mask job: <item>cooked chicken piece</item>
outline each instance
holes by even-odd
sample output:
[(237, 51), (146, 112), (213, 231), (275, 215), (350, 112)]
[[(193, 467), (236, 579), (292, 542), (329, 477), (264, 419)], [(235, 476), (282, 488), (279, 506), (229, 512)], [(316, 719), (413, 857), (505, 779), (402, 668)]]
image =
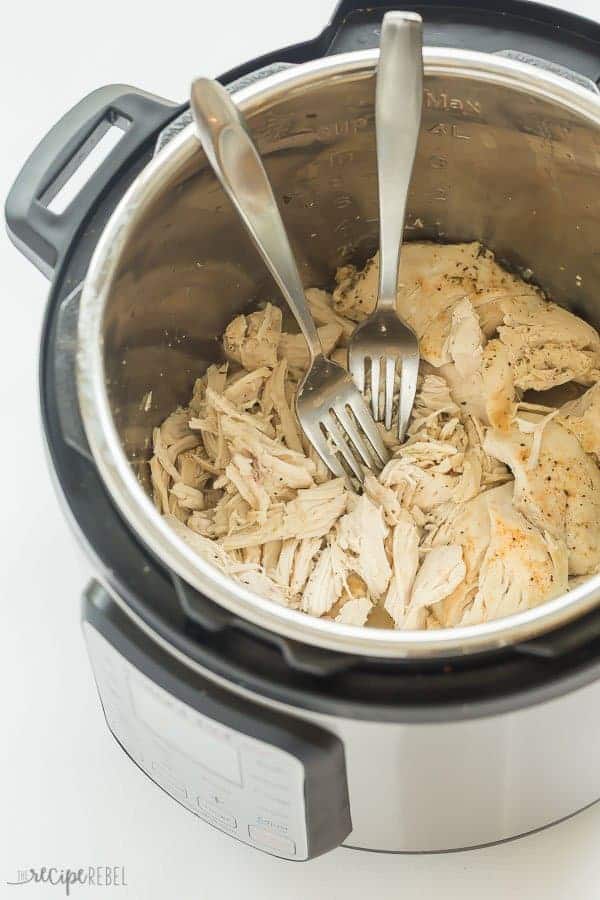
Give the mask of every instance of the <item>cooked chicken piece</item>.
[(173, 485), (171, 492), (176, 498), (180, 506), (190, 510), (201, 510), (205, 509), (203, 492), (192, 487), (180, 481)]
[(236, 406), (246, 410), (251, 409), (254, 405), (258, 403), (261, 392), (266, 380), (271, 374), (271, 369), (265, 366), (247, 372), (243, 370), (230, 378), (223, 392), (225, 398)]
[(310, 459), (257, 431), (227, 418), (222, 418), (222, 429), (231, 455), (241, 454), (251, 458), (261, 487), (273, 498), (291, 490), (311, 487), (313, 483), (314, 465)]
[(402, 511), (393, 532), (392, 547), (393, 571), (384, 604), (385, 609), (392, 618), (397, 629), (403, 626), (415, 577), (419, 564), (419, 532), (411, 515), (407, 511)]
[(557, 421), (571, 432), (578, 440), (581, 446), (587, 453), (594, 454), (600, 462), (600, 382), (589, 389), (579, 398), (564, 404), (558, 412)]
[(202, 459), (197, 450), (191, 450), (179, 454), (177, 461), (177, 467), (181, 477), (181, 482), (200, 491), (205, 486), (210, 476), (210, 474), (206, 467), (207, 463)]
[(495, 339), (489, 341), (483, 350), (482, 359), (482, 389), (485, 405), (485, 421), (505, 434), (510, 428), (516, 411), (515, 402), (515, 389), (511, 359), (508, 349), (500, 340)]
[(274, 367), (277, 362), (277, 352), (281, 334), (282, 313), (279, 308), (267, 303), (264, 310), (236, 317), (226, 329), (223, 339), (224, 350), (227, 356), (240, 364), (246, 369), (250, 370), (259, 368), (263, 366)]
[(504, 323), (498, 329), (500, 339), (510, 354), (515, 385), (524, 390), (531, 389), (542, 391), (572, 380), (588, 384), (600, 378), (600, 337), (594, 328), (573, 314), (537, 294), (504, 300), (500, 303)]
[(314, 467), (314, 471), (313, 478), (316, 484), (321, 484), (330, 479), (331, 475), (330, 471), (320, 456), (314, 448), (308, 441), (309, 440), (302, 435), (303, 448), (306, 456)]
[(466, 567), (463, 559), (461, 546), (455, 544), (437, 546), (428, 551), (416, 575), (404, 621), (404, 629), (418, 629), (423, 627), (427, 612), (426, 608), (442, 601), (451, 595), (464, 580), (466, 573)]
[(270, 496), (260, 482), (259, 473), (251, 458), (239, 453), (234, 453), (230, 462), (225, 469), (225, 476), (232, 483), (248, 505), (257, 511), (259, 521), (264, 521), (271, 501)]
[(355, 322), (337, 313), (334, 308), (332, 295), (325, 291), (317, 288), (310, 288), (306, 290), (306, 297), (308, 301), (309, 307), (315, 321), (319, 326), (323, 325), (336, 324), (342, 329), (342, 335), (345, 340), (350, 338), (355, 328)]
[(339, 597), (343, 589), (346, 572), (346, 555), (341, 552), (336, 540), (332, 539), (330, 543), (321, 551), (304, 589), (300, 607), (303, 611), (315, 616), (321, 616), (329, 611)]
[(262, 548), (262, 553), (261, 562), (263, 570), (271, 577), (273, 577), (280, 583), (276, 577), (276, 573), (283, 542), (279, 540), (275, 540), (264, 544)]
[[(467, 433), (459, 418), (453, 414), (459, 409), (449, 396), (446, 384), (444, 392), (440, 388), (441, 379), (427, 376), (417, 394), (416, 413), (409, 431), (409, 438), (385, 467), (379, 478), (382, 485), (395, 491), (401, 504), (406, 507), (428, 513), (435, 507), (454, 499), (458, 502), (466, 499), (479, 489), (481, 474), (480, 462), (474, 453), (469, 453)], [(426, 401), (426, 392), (432, 392), (433, 410), (429, 413)]]
[(168, 448), (182, 439), (190, 436), (190, 431), (188, 421), (190, 417), (187, 409), (180, 407), (164, 420), (160, 427), (160, 436), (164, 445)]
[(289, 599), (285, 591), (271, 578), (265, 573), (259, 570), (251, 570), (241, 573), (236, 576), (239, 581), (260, 597), (271, 600), (284, 606), (290, 606)]
[(348, 560), (347, 568), (357, 573), (366, 583), (370, 596), (375, 599), (382, 597), (386, 590), (392, 573), (385, 549), (385, 542), (388, 532), (381, 509), (372, 502), (367, 495), (363, 494), (354, 501), (353, 509), (339, 520), (339, 544), (342, 550), (349, 551), (346, 555)]
[(567, 550), (563, 540), (557, 540), (546, 532), (541, 532), (514, 508), (506, 492), (496, 492), (496, 496), (488, 505), (490, 517), (490, 541), (479, 571), (478, 589), (471, 607), (464, 614), (461, 624), (476, 624), (523, 611), (564, 592), (568, 582), (568, 569)]
[[(494, 487), (513, 479), (510, 470), (506, 465), (487, 453), (483, 448), (485, 436), (484, 429), (477, 419), (469, 417), (464, 421), (469, 448), (465, 455), (465, 463), (462, 470), (469, 470), (467, 459), (470, 453), (474, 454), (481, 468), (481, 479), (480, 490), (484, 490), (490, 487)], [(456, 496), (458, 500), (459, 493)], [(465, 496), (464, 499), (470, 499)]]
[(167, 517), (169, 523), (186, 544), (196, 551), (202, 557), (212, 562), (220, 569), (228, 574), (237, 573), (240, 568), (220, 546), (217, 542), (210, 540), (191, 530), (178, 521)]
[(470, 300), (464, 299), (457, 302), (452, 309), (447, 334), (441, 336), (442, 343), (437, 355), (440, 362), (439, 372), (448, 384), (452, 398), (462, 411), (468, 409), (470, 414), (482, 421), (487, 421), (486, 404), (482, 371), (484, 351), (483, 346), (484, 338), (477, 315)]
[(341, 624), (355, 626), (364, 626), (371, 611), (373, 606), (368, 597), (351, 598), (344, 603), (335, 619), (335, 621)]
[(414, 404), (412, 419), (409, 429), (409, 434), (413, 434), (433, 420), (445, 414), (453, 418), (459, 414), (459, 407), (450, 395), (448, 381), (436, 374), (425, 374), (420, 381)]
[(262, 405), (263, 411), (267, 416), (274, 408), (279, 420), (279, 427), (278, 432), (285, 441), (286, 445), (299, 453), (303, 453), (302, 443), (299, 434), (297, 421), (285, 394), (285, 380), (287, 368), (286, 360), (282, 360), (277, 364), (265, 385), (262, 397)]
[(453, 501), (458, 504), (466, 502), (477, 496), (481, 489), (483, 481), (483, 464), (482, 455), (477, 448), (470, 448), (465, 452), (462, 467), (462, 475), (453, 493)]
[(461, 506), (450, 504), (438, 511), (439, 518), (437, 528), (428, 532), (424, 545), (442, 546), (454, 544), (461, 546), (465, 572), (464, 579), (456, 586), (452, 592), (434, 607), (433, 612), (440, 623), (446, 627), (459, 625), (465, 609), (473, 599), (477, 591), (479, 570), (490, 541), (489, 506), (496, 496), (506, 496), (511, 503), (513, 492), (513, 483), (511, 482), (484, 492)]
[[(309, 355), (305, 337), (300, 333), (294, 334), (282, 333), (279, 347), (279, 357), (287, 362), (290, 372), (297, 377), (302, 376), (309, 366)], [(337, 323), (331, 323), (317, 328), (325, 356), (329, 356), (336, 346), (343, 332), (342, 327)]]
[(345, 511), (348, 495), (344, 480), (340, 478), (306, 490), (299, 490), (295, 499), (283, 504), (271, 505), (266, 521), (259, 523), (253, 523), (227, 534), (220, 543), (227, 550), (237, 549), (250, 546), (257, 546), (272, 540), (286, 540), (297, 537), (310, 538), (322, 537), (327, 534)]
[(153, 444), (154, 456), (160, 463), (162, 467), (175, 482), (179, 481), (181, 477), (168, 451), (168, 446), (164, 439), (160, 428), (153, 429)]
[(451, 323), (446, 345), (449, 361), (453, 362), (459, 374), (466, 378), (471, 376), (481, 368), (482, 346), (484, 338), (477, 315), (471, 302), (467, 299), (458, 301), (452, 308)]
[[(545, 428), (548, 424), (557, 414), (557, 410), (544, 411), (545, 414), (533, 421), (521, 417), (517, 417), (516, 423), (520, 431), (523, 433), (533, 434), (533, 438), (529, 455), (525, 467), (528, 469), (534, 469), (539, 465), (542, 442)], [(530, 404), (520, 403), (518, 409), (530, 407)], [(531, 409), (534, 412), (539, 411)]]
[(244, 547), (241, 552), (244, 563), (251, 565), (257, 569), (260, 567), (262, 558), (262, 548), (254, 546), (254, 547)]
[(381, 507), (383, 511), (386, 523), (390, 526), (395, 526), (404, 516), (404, 512), (402, 509), (397, 493), (390, 488), (382, 484), (378, 480), (371, 472), (367, 472), (365, 477), (364, 488), (366, 494), (374, 505)]
[(219, 365), (213, 364), (207, 368), (205, 378), (205, 390), (209, 389), (217, 394), (223, 393), (227, 380), (229, 368), (229, 363), (223, 363)]
[(295, 555), (290, 583), (291, 593), (297, 594), (302, 592), (310, 573), (314, 558), (321, 546), (321, 537), (311, 538), (304, 538), (300, 541)]
[(253, 523), (256, 517), (247, 501), (234, 489), (230, 491), (224, 491), (214, 508), (213, 530), (209, 537), (221, 538), (247, 525), (249, 521)]
[(295, 556), (299, 541), (297, 538), (291, 538), (281, 542), (281, 547), (274, 575), (275, 580), (284, 587), (288, 588), (290, 585)]
[[(269, 421), (257, 412), (251, 413), (240, 410), (236, 405), (226, 398), (224, 394), (220, 394), (208, 387), (205, 392), (208, 411), (213, 411), (218, 421), (220, 415), (229, 421), (232, 428), (238, 425), (259, 432), (274, 438), (274, 430)], [(198, 429), (202, 430), (205, 426), (204, 420), (193, 417), (189, 421), (189, 425), (192, 430)]]
[(214, 532), (214, 509), (207, 510), (192, 512), (187, 521), (187, 527), (203, 537), (210, 537)]
[[(219, 436), (223, 440), (225, 453), (221, 455), (221, 465), (225, 470), (225, 475), (233, 480), (241, 478), (238, 471), (242, 465), (246, 474), (254, 477), (256, 485), (249, 484), (246, 489), (238, 484), (240, 491), (255, 490), (266, 491), (270, 497), (276, 497), (290, 490), (309, 487), (313, 484), (314, 463), (302, 453), (290, 449), (269, 435), (273, 430), (269, 422), (257, 413), (253, 414), (241, 412), (222, 395), (218, 395), (207, 388), (207, 399), (216, 413)], [(207, 419), (192, 418), (189, 425), (194, 429), (201, 429), (203, 433), (210, 424)], [(247, 457), (252, 462), (252, 471), (248, 470), (248, 465), (240, 463), (240, 457)], [(234, 466), (228, 469), (229, 460), (235, 459)]]
[(190, 513), (185, 507), (180, 504), (176, 496), (172, 493), (169, 494), (169, 514), (177, 519), (185, 525), (189, 517)]
[(229, 555), (222, 550), (216, 542), (209, 540), (192, 531), (176, 519), (170, 517), (168, 521), (183, 541), (202, 557), (215, 565), (227, 574), (234, 576), (242, 583), (260, 596), (285, 605), (288, 603), (288, 595), (274, 580), (270, 578), (256, 565), (235, 562)]
[(153, 499), (158, 511), (164, 515), (168, 515), (170, 511), (169, 502), (169, 490), (170, 478), (169, 474), (162, 465), (157, 456), (153, 456), (150, 462), (150, 468), (151, 480), (153, 491)]
[(227, 462), (225, 448), (214, 403), (210, 401), (210, 396), (221, 396), (227, 380), (228, 365), (222, 366), (209, 366), (204, 377), (196, 380), (193, 397), (190, 403), (190, 409), (193, 414), (190, 418), (188, 424), (191, 429), (201, 432), (202, 443), (208, 460), (215, 468), (217, 473)]
[[(600, 564), (600, 472), (592, 458), (585, 453), (575, 436), (554, 421), (545, 422), (541, 416), (530, 413), (521, 413), (511, 431), (505, 435), (491, 430), (487, 434), (484, 446), (487, 451), (510, 466), (515, 478), (514, 507), (540, 530), (549, 532), (556, 540), (564, 540), (568, 549), (569, 575), (582, 575), (592, 573)], [(534, 451), (534, 434), (527, 426), (532, 424), (545, 424), (539, 448), (539, 458), (536, 465), (529, 465)], [(518, 425), (522, 419), (525, 426)]]

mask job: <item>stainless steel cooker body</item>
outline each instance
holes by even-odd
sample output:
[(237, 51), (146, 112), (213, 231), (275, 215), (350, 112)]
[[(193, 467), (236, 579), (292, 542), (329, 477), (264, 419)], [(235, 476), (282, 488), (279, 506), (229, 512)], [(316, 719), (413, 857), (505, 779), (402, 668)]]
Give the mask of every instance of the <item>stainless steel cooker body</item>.
[[(124, 197), (98, 245), (82, 295), (79, 337), (79, 396), (90, 447), (117, 504), (149, 546), (189, 583), (239, 615), (293, 638), (347, 652), (415, 657), (458, 654), (527, 638), (583, 612), (598, 601), (598, 578), (579, 592), (527, 614), (482, 628), (458, 629), (435, 636), (342, 628), (273, 606), (247, 593), (185, 551), (152, 507), (148, 495), (147, 468), (151, 429), (189, 395), (193, 381), (208, 363), (219, 360), (218, 338), (229, 319), (259, 299), (279, 297), (204, 159), (190, 126), (165, 146)], [(598, 324), (595, 187), (600, 147), (600, 99), (594, 90), (509, 57), (426, 48), (425, 110), (407, 226), (410, 238), (452, 241), (481, 240), (512, 266), (540, 282), (556, 298)], [(334, 716), (271, 701), (268, 707), (321, 726), (343, 743), (352, 823), (347, 845), (391, 851), (433, 851), (462, 848), (507, 839), (560, 819), (600, 797), (600, 770), (594, 761), (600, 742), (600, 718), (589, 714), (600, 698), (600, 685), (595, 681), (558, 698), (489, 715), (451, 712), (392, 722)], [(320, 60), (280, 71), (234, 93), (261, 147), (300, 260), (306, 285), (330, 286), (337, 265), (363, 262), (377, 245), (377, 202), (373, 131), (373, 74), (376, 50)], [(130, 754), (159, 752), (160, 743), (150, 737), (131, 705), (122, 716), (134, 749), (121, 737)], [(177, 780), (183, 805), (198, 806), (193, 770), (182, 775), (176, 753), (152, 777)], [(291, 827), (276, 845), (283, 856), (304, 846)], [(164, 737), (177, 729), (166, 721), (176, 713), (166, 704), (160, 717)], [(121, 682), (135, 683), (140, 674), (129, 667)], [(247, 699), (264, 705), (266, 698), (236, 688)], [(104, 708), (112, 728), (118, 734), (109, 701)], [(93, 660), (98, 641), (93, 632), (88, 637)], [(142, 400), (151, 390), (153, 404), (148, 412)], [(96, 665), (96, 676), (102, 686), (102, 665)]]
[[(153, 632), (145, 652), (118, 622), (124, 616), (122, 599), (110, 597), (97, 583), (87, 591), (84, 632), (107, 724), (128, 755), (155, 783), (192, 813), (237, 839), (288, 860), (304, 860), (341, 844), (348, 847), (389, 852), (433, 852), (466, 849), (511, 839), (560, 821), (600, 799), (600, 715), (600, 674), (582, 684), (577, 672), (568, 677), (557, 696), (548, 698), (543, 690), (484, 703), (462, 703), (454, 698), (424, 706), (399, 705), (387, 719), (377, 705), (333, 703), (333, 713), (314, 708), (310, 692), (290, 703), (274, 699), (192, 662)], [(238, 701), (251, 718), (250, 724), (231, 718), (227, 706)], [(275, 715), (285, 735), (294, 734), (294, 745), (265, 730)], [(340, 755), (319, 764), (315, 777), (315, 755), (333, 754), (336, 748)], [(171, 672), (185, 665), (185, 683)], [(307, 809), (310, 795), (321, 816)], [(218, 705), (206, 706), (216, 692)], [(318, 728), (320, 735), (297, 730)], [(142, 620), (136, 620), (141, 631), (148, 632)]]
[[(54, 281), (42, 342), (41, 387), (45, 433), (54, 474), (69, 516), (99, 570), (83, 601), (84, 632), (108, 726), (128, 754), (165, 792), (203, 820), (256, 848), (290, 860), (308, 859), (341, 844), (381, 851), (440, 851), (505, 840), (560, 820), (600, 798), (600, 628), (598, 579), (530, 613), (481, 627), (428, 635), (342, 628), (275, 607), (230, 582), (186, 551), (153, 509), (148, 495), (147, 464), (152, 427), (188, 396), (193, 379), (219, 355), (217, 338), (231, 316), (276, 293), (175, 105), (122, 85), (91, 94), (53, 129), (27, 162), (6, 204), (12, 240)], [(592, 24), (565, 14), (508, 0), (499, 14), (491, 0), (482, 0), (475, 15), (463, 0), (449, 0), (442, 11), (424, 0), (417, 5), (433, 44), (426, 49), (425, 109), (406, 236), (445, 241), (481, 240), (511, 266), (543, 285), (557, 300), (600, 325), (597, 175), (600, 158), (600, 103), (594, 87), (600, 68)], [(377, 245), (377, 210), (373, 106), (375, 50), (339, 54), (340, 50), (376, 45), (381, 8), (344, 1), (319, 39), (270, 55), (280, 71), (233, 87), (266, 159), (307, 284), (328, 285), (338, 264), (363, 262)], [(81, 156), (116, 122), (124, 137), (90, 182), (60, 216), (46, 208)], [(584, 78), (526, 57), (532, 51), (583, 72)], [(148, 163), (159, 131), (169, 122), (156, 157)], [(453, 46), (518, 53), (457, 51)], [(263, 60), (235, 74), (250, 74)]]

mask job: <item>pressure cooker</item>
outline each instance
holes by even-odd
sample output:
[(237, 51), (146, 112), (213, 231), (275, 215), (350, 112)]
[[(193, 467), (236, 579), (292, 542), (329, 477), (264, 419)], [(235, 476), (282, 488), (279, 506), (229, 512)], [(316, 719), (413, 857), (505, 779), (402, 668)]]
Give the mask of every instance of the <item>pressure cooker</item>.
[[(40, 394), (49, 460), (66, 513), (98, 572), (83, 594), (83, 629), (106, 721), (117, 742), (152, 781), (196, 816), (238, 840), (284, 859), (306, 860), (340, 845), (382, 851), (439, 851), (472, 847), (513, 838), (563, 819), (600, 798), (600, 576), (533, 610), (483, 625), (416, 633), (344, 626), (280, 607), (233, 582), (185, 546), (153, 507), (147, 475), (153, 428), (188, 395), (195, 378), (216, 358), (218, 337), (232, 316), (276, 291), (195, 140), (188, 108), (120, 84), (97, 89), (63, 117), (28, 158), (8, 197), (5, 216), (13, 243), (52, 280), (40, 349)], [(552, 297), (600, 327), (600, 198), (600, 26), (573, 15), (523, 1), (421, 0), (410, 6), (424, 18), (424, 112), (406, 225), (408, 239), (482, 242), (512, 269), (542, 285)], [(339, 264), (364, 261), (377, 247), (378, 218), (374, 126), (374, 78), (382, 16), (393, 3), (342, 0), (320, 36), (246, 63), (220, 78), (244, 112), (271, 177), (307, 286), (328, 286)], [(94, 146), (116, 127), (119, 139), (74, 198), (60, 209), (54, 202)]]

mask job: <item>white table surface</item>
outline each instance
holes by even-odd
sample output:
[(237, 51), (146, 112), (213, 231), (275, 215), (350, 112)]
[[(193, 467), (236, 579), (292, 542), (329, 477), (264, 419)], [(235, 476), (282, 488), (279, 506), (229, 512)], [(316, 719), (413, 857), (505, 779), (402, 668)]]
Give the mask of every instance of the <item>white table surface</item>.
[[(537, 900), (600, 898), (600, 804), (542, 833), (492, 848), (454, 854), (397, 856), (339, 850), (307, 864), (293, 866), (247, 848), (199, 821), (160, 791), (127, 759), (106, 730), (79, 628), (80, 593), (93, 570), (80, 554), (61, 511), (47, 469), (39, 421), (37, 381), (38, 342), (48, 284), (1, 236), (0, 247), (4, 328), (0, 346), (0, 706), (0, 895), (24, 900), (63, 896), (61, 887), (7, 885), (21, 868), (51, 866), (125, 865), (128, 888), (74, 888), (72, 896), (187, 900), (193, 898), (364, 898), (372, 893), (379, 898), (504, 898), (516, 896)], [(22, 0), (3, 13), (3, 48), (0, 58), (3, 126), (0, 144), (0, 194), (4, 197), (23, 160), (50, 126), (79, 99), (102, 83), (126, 82), (173, 99), (184, 99), (190, 80), (198, 74), (215, 75), (244, 60), (318, 33), (330, 15), (333, 0), (234, 0), (152, 3), (135, 0), (108, 0), (92, 6), (73, 0), (39, 3)], [(550, 4), (600, 18), (600, 0), (559, 0)]]

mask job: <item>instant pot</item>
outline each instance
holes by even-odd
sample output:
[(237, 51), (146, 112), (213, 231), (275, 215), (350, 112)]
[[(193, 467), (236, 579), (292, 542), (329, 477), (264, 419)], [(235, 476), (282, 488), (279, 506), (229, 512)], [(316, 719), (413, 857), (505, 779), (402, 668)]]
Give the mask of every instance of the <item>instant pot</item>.
[[(262, 297), (277, 298), (276, 290), (205, 160), (185, 107), (119, 84), (99, 89), (71, 110), (45, 137), (24, 166), (7, 199), (6, 216), (11, 240), (52, 282), (41, 343), (40, 382), (44, 427), (51, 465), (66, 512), (98, 571), (83, 597), (83, 629), (108, 727), (128, 755), (156, 784), (195, 815), (238, 840), (285, 859), (306, 860), (340, 845), (383, 851), (442, 851), (507, 840), (557, 821), (600, 799), (600, 576), (537, 609), (480, 626), (425, 632), (359, 629), (305, 616), (256, 596), (193, 554), (161, 518), (150, 501), (147, 469), (153, 427), (189, 396), (194, 379), (219, 355), (218, 337), (231, 317)], [(599, 327), (600, 25), (522, 0), (421, 2), (409, 5), (424, 17), (425, 108), (406, 225), (408, 238), (450, 241), (481, 240), (498, 258)], [(249, 62), (221, 77), (245, 113), (273, 182), (306, 285), (327, 286), (340, 263), (362, 263), (377, 246), (377, 190), (374, 130), (374, 77), (381, 20), (389, 4), (343, 0), (319, 37)], [(54, 203), (65, 183), (111, 127), (121, 130), (120, 140), (62, 212)]]

